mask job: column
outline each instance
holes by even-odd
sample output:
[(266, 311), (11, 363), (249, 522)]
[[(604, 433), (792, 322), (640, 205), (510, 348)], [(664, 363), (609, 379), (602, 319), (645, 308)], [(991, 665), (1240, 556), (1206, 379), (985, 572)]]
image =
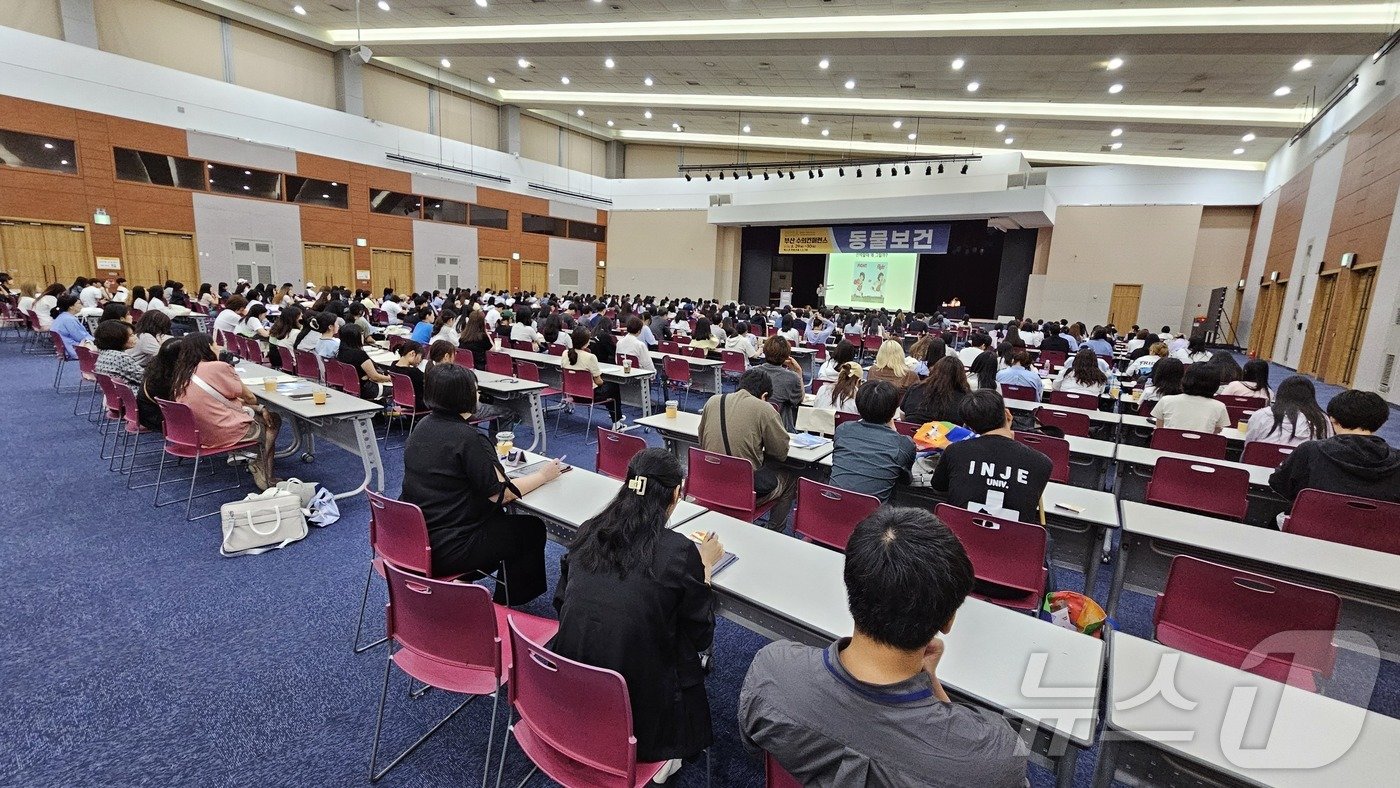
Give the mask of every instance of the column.
[(348, 49), (343, 49), (336, 52), (334, 58), (334, 67), (336, 91), (336, 110), (361, 117), (365, 116), (362, 69), (364, 63)]
[(93, 4), (93, 0), (59, 0), (59, 7), (63, 37), (65, 41), (96, 49), (98, 45), (98, 41)]

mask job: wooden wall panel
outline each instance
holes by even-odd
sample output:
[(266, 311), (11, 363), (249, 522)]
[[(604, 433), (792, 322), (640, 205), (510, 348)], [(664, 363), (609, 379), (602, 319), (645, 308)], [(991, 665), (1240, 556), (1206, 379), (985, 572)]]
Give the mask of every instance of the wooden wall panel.
[(1269, 251), (1262, 277), (1266, 282), (1274, 271), (1278, 271), (1281, 278), (1287, 278), (1291, 271), (1301, 230), (1301, 222), (1305, 208), (1312, 171), (1312, 164), (1284, 184), (1280, 191), (1279, 203), (1269, 245)]
[(1323, 271), (1339, 270), (1341, 254), (1352, 252), (1357, 254), (1356, 265), (1367, 265), (1381, 260), (1400, 188), (1400, 99), (1395, 99), (1353, 131), (1349, 138), (1337, 199), (1325, 252)]

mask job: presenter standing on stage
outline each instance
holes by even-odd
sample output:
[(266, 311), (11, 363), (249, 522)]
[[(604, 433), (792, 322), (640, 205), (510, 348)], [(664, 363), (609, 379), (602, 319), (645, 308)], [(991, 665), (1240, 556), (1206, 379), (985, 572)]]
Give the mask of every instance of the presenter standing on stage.
[(816, 306), (820, 309), (825, 307), (825, 302), (826, 288), (824, 283), (820, 283), (816, 288)]

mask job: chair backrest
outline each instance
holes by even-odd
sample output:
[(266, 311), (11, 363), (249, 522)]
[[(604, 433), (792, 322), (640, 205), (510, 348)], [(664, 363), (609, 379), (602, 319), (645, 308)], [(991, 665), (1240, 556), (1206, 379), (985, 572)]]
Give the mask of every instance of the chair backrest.
[(753, 485), (753, 467), (747, 460), (706, 451), (691, 445), (688, 454), (688, 472), (686, 480), (686, 494), (695, 501), (709, 508), (742, 520), (752, 520), (756, 502)]
[(1069, 412), (1042, 407), (1034, 410), (1034, 418), (1042, 425), (1055, 427), (1062, 430), (1064, 434), (1088, 438), (1090, 434), (1091, 423), (1087, 414)]
[(624, 353), (616, 353), (615, 357), (619, 365), (622, 364), (623, 360), (630, 360), (633, 369), (637, 369), (641, 367), (640, 357), (634, 354)]
[(320, 381), (321, 377), (319, 360), (314, 352), (306, 350), (295, 350), (295, 358), (296, 374), (305, 379), (316, 381)]
[(674, 341), (662, 340), (658, 342), (658, 351), (665, 354), (677, 354), (679, 351), (679, 345)]
[(741, 374), (747, 370), (748, 366), (747, 359), (744, 354), (738, 351), (725, 350), (721, 352), (721, 357), (723, 362), (722, 371), (737, 373)]
[(996, 604), (1023, 610), (1038, 609), (1044, 595), (1047, 572), (1045, 565), (1047, 534), (1042, 526), (970, 511), (944, 503), (935, 507), (935, 513), (960, 540), (974, 568), (974, 576), (984, 587), (973, 594)]
[(1206, 462), (1172, 457), (1158, 457), (1146, 493), (1146, 502), (1165, 505), (1242, 521), (1247, 513), (1249, 474), (1245, 469), (1214, 465)]
[(1158, 400), (1144, 400), (1139, 403), (1137, 411), (1139, 416), (1147, 417), (1151, 416), (1152, 411), (1158, 402)]
[(691, 381), (691, 369), (689, 364), (685, 359), (671, 356), (665, 356), (663, 363), (663, 369), (668, 380), (676, 382), (687, 383)]
[(1029, 386), (1024, 386), (1013, 384), (1003, 383), (998, 385), (1004, 398), (1035, 402), (1039, 401), (1034, 388)]
[(852, 532), (859, 522), (879, 508), (881, 502), (873, 496), (849, 491), (805, 478), (799, 478), (797, 500), (794, 515), (794, 531), (798, 536), (843, 552)]
[(143, 432), (139, 418), (139, 408), (137, 398), (133, 389), (124, 385), (115, 386), (115, 393), (121, 405), (127, 433), (132, 434)]
[(49, 335), (55, 351), (56, 357), (61, 360), (67, 360), (67, 354), (66, 347), (58, 334), (50, 331)]
[(637, 436), (598, 427), (598, 442), (595, 460), (595, 472), (616, 479), (625, 480), (627, 476), (627, 467), (632, 457), (647, 447), (646, 441)]
[(535, 382), (541, 382), (540, 375), (540, 369), (538, 365), (532, 362), (524, 361), (518, 361), (514, 363), (516, 367), (515, 374), (520, 379)]
[(567, 349), (565, 346), (556, 343), (548, 344), (545, 349), (546, 354), (557, 357), (563, 356)]
[(562, 389), (567, 396), (591, 402), (594, 396), (594, 385), (591, 373), (585, 370), (567, 369), (561, 369)]
[(1285, 459), (1293, 453), (1295, 446), (1254, 441), (1245, 444), (1240, 460), (1244, 464), (1256, 465), (1273, 468), (1279, 467)]
[(708, 351), (702, 347), (688, 345), (681, 348), (681, 354), (688, 357), (704, 359), (708, 357)]
[(296, 363), (294, 351), (290, 347), (273, 345), (273, 350), (275, 351), (279, 369), (287, 374), (295, 376), (297, 374), (296, 369)]
[(388, 325), (388, 314), (382, 309), (376, 308), (371, 311), (371, 322), (375, 325)]
[(109, 418), (120, 418), (123, 406), (116, 388), (130, 388), (123, 382), (119, 384), (108, 375), (101, 373), (94, 373), (98, 385), (103, 395), (104, 407)]
[(485, 367), (486, 371), (499, 375), (510, 376), (515, 373), (512, 366), (513, 358), (507, 354), (497, 351), (488, 351), (486, 354), (486, 362)]
[(590, 666), (559, 656), (523, 634), (511, 615), (507, 619), (512, 658), (508, 667), (509, 701), (525, 725), (538, 735), (532, 738), (538, 747), (549, 750), (556, 760), (569, 760), (580, 778), (580, 784), (632, 786), (636, 781), (636, 739), (632, 734), (632, 716), (627, 685), (622, 676), (614, 671)]
[[(1183, 555), (1174, 556), (1164, 590), (1158, 597), (1154, 614), (1155, 638), (1164, 645), (1283, 682), (1309, 685), (1311, 681), (1290, 680), (1291, 668), (1330, 676), (1336, 655), (1332, 641), (1340, 613), (1340, 598), (1335, 594)], [(1253, 651), (1270, 637), (1288, 633), (1273, 655)]]
[(1222, 435), (1186, 430), (1170, 429), (1158, 426), (1154, 429), (1151, 438), (1150, 447), (1157, 450), (1181, 453), (1213, 459), (1222, 460), (1226, 459), (1227, 439)]
[(834, 426), (839, 426), (845, 423), (855, 421), (859, 421), (860, 417), (858, 413), (851, 413), (846, 411), (837, 410), (834, 415)]
[(391, 351), (398, 351), (396, 350), (408, 340), (405, 336), (398, 334), (388, 335), (388, 349)]
[(75, 344), (74, 348), (77, 358), (80, 371), (85, 378), (90, 379), (94, 376), (97, 359), (97, 353), (85, 345)]
[(1070, 480), (1070, 449), (1069, 442), (1065, 439), (1037, 433), (1014, 431), (1014, 437), (1017, 442), (1034, 449), (1050, 458), (1053, 464), (1051, 481), (1068, 484)]
[(862, 346), (864, 350), (875, 351), (879, 350), (884, 340), (882, 336), (875, 334), (864, 337)]
[(511, 348), (518, 351), (533, 351), (534, 349), (531, 343), (526, 340), (517, 340), (511, 339), (510, 344)]
[(428, 576), (432, 574), (431, 548), (426, 522), (421, 510), (414, 504), (397, 500), (372, 491), (367, 491), (370, 508), (369, 532), (371, 546), (377, 556), (393, 564), (421, 575)]
[(392, 401), (394, 405), (403, 410), (412, 412), (416, 409), (416, 393), (412, 379), (401, 373), (390, 371), (388, 375), (392, 384)]
[[(328, 386), (353, 395), (358, 396), (358, 376), (356, 376), (356, 383), (354, 388), (346, 388), (348, 376), (345, 370), (349, 365), (334, 359), (325, 359), (323, 363), (325, 372), (325, 382)], [(350, 373), (354, 374), (352, 367)]]
[(491, 671), (498, 679), (503, 673), (500, 635), (490, 592), (482, 585), (436, 580), (409, 572), (387, 562), (384, 567), (388, 591), (386, 610), (386, 636), (405, 650), (426, 658), (436, 665)]
[(894, 423), (894, 428), (899, 434), (904, 435), (912, 439), (918, 430), (922, 425), (918, 423), (896, 420)]
[(1067, 359), (1067, 355), (1064, 351), (1046, 350), (1041, 350), (1037, 358), (1039, 363), (1047, 367), (1064, 365)]
[(1092, 395), (1077, 392), (1051, 391), (1049, 403), (1064, 407), (1071, 407), (1086, 410), (1098, 410), (1099, 398)]
[(169, 444), (192, 451), (198, 449), (201, 445), (199, 428), (191, 410), (187, 406), (177, 402), (157, 398), (156, 401), (162, 414), (164, 440)]
[(1394, 554), (1400, 554), (1400, 509), (1400, 503), (1388, 502), (1306, 488), (1295, 499), (1291, 514), (1285, 521), (1283, 530), (1296, 534)]
[(765, 788), (803, 788), (803, 784), (784, 769), (771, 754), (765, 753), (764, 758)]
[(243, 350), (242, 357), (260, 365), (265, 363), (265, 357), (262, 351), (260, 343), (256, 339), (250, 338), (244, 338), (243, 343)]
[(863, 339), (862, 335), (855, 333), (844, 333), (843, 336), (844, 340), (850, 343), (857, 348), (862, 347)]

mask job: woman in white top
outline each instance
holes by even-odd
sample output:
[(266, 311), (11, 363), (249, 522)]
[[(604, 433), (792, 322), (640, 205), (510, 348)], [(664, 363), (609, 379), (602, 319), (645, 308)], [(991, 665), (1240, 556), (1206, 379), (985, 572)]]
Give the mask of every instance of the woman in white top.
[(1248, 362), (1243, 367), (1240, 379), (1229, 383), (1221, 387), (1217, 394), (1223, 395), (1260, 398), (1266, 403), (1270, 402), (1272, 397), (1268, 382), (1269, 372), (1269, 365), (1267, 361), (1256, 359)]
[(1185, 367), (1178, 359), (1166, 358), (1160, 360), (1152, 369), (1151, 377), (1144, 387), (1141, 401), (1147, 401), (1158, 400), (1164, 397), (1181, 394)]
[(619, 385), (615, 382), (604, 381), (599, 363), (595, 355), (587, 349), (592, 338), (589, 329), (579, 326), (570, 334), (572, 346), (561, 358), (561, 368), (565, 370), (582, 370), (590, 373), (593, 386), (593, 399), (597, 401), (606, 399), (609, 412), (613, 422), (612, 427), (615, 431), (625, 426), (621, 408), (621, 393)]
[(1211, 354), (1206, 350), (1204, 338), (1199, 336), (1190, 339), (1186, 347), (1179, 349), (1172, 353), (1172, 357), (1176, 358), (1187, 364), (1205, 363), (1211, 359)]
[(855, 401), (856, 392), (862, 381), (863, 371), (859, 364), (848, 362), (840, 366), (837, 380), (833, 383), (826, 383), (818, 391), (814, 404), (816, 408), (836, 412), (858, 413)]
[(1102, 394), (1108, 382), (1108, 377), (1100, 367), (1098, 358), (1092, 348), (1083, 348), (1076, 353), (1069, 364), (1063, 369), (1053, 385), (1053, 390), (1058, 391), (1087, 394), (1096, 397)]
[(1213, 398), (1218, 387), (1218, 379), (1214, 370), (1203, 365), (1193, 365), (1185, 374), (1182, 385), (1183, 393), (1163, 396), (1151, 412), (1158, 428), (1163, 428), (1211, 433), (1218, 433), (1230, 425), (1228, 410), (1224, 404)]
[(26, 313), (33, 308), (35, 302), (36, 286), (31, 283), (25, 283), (20, 285), (19, 293), (20, 293), (16, 306), (21, 314)]
[(834, 382), (838, 379), (840, 368), (845, 364), (854, 361), (857, 350), (853, 344), (843, 339), (839, 342), (819, 368), (816, 376), (817, 380)]
[(1158, 361), (1168, 356), (1167, 345), (1161, 342), (1156, 342), (1151, 345), (1148, 353), (1133, 360), (1128, 366), (1124, 374), (1129, 377), (1136, 378), (1151, 373)]
[(445, 340), (454, 345), (458, 345), (460, 341), (460, 333), (456, 327), (458, 315), (453, 310), (444, 308), (438, 314), (433, 330), (432, 341)]
[(146, 311), (135, 325), (135, 345), (125, 351), (132, 356), (144, 367), (155, 358), (163, 344), (171, 338), (171, 320), (163, 311)]
[(269, 350), (269, 331), (263, 320), (268, 308), (263, 304), (255, 302), (249, 306), (245, 315), (239, 322), (233, 332), (241, 337), (255, 338), (265, 356)]
[(51, 311), (57, 306), (57, 298), (67, 291), (62, 284), (51, 284), (34, 302), (31, 310), (37, 315), (41, 329), (48, 330), (52, 323)]
[(1293, 375), (1281, 382), (1271, 407), (1262, 407), (1250, 416), (1244, 442), (1261, 442), (1294, 446), (1309, 440), (1320, 440), (1331, 436), (1332, 430), (1328, 417), (1316, 402), (1315, 387), (1312, 381), (1300, 375)]
[(537, 350), (541, 343), (541, 337), (532, 324), (530, 308), (522, 308), (517, 315), (517, 321), (510, 327), (510, 341), (525, 341), (531, 343), (531, 350)]

